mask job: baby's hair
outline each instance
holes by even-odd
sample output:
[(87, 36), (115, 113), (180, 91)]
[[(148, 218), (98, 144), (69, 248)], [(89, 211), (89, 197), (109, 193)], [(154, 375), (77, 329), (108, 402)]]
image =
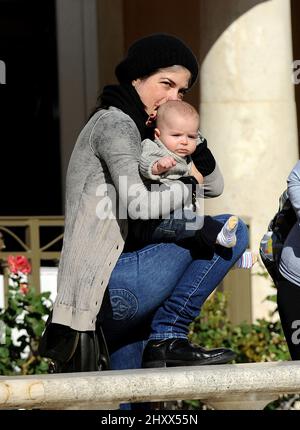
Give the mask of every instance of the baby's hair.
[(193, 116), (199, 120), (199, 115), (197, 111), (193, 106), (186, 102), (177, 100), (170, 100), (165, 103), (161, 105), (157, 111), (157, 115), (156, 122), (157, 127), (160, 128), (160, 123), (165, 120), (170, 118), (171, 122), (173, 114), (178, 114), (183, 117), (189, 117)]

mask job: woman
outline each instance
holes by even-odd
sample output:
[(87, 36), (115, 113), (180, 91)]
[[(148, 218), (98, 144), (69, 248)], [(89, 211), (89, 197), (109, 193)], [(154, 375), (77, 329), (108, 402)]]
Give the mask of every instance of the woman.
[[(127, 220), (167, 217), (171, 210), (179, 209), (189, 196), (189, 186), (179, 181), (174, 181), (173, 187), (151, 191), (147, 189), (141, 179), (138, 168), (142, 139), (151, 136), (151, 127), (147, 127), (157, 108), (168, 100), (181, 100), (195, 81), (198, 73), (198, 64), (191, 50), (178, 38), (165, 34), (155, 34), (139, 40), (130, 47), (127, 57), (116, 67), (116, 75), (121, 85), (105, 87), (96, 110), (80, 134), (71, 157), (67, 175), (67, 192), (64, 242), (59, 269), (58, 282), (58, 292), (53, 311), (53, 322), (67, 326), (79, 331), (94, 330), (105, 290), (108, 284), (109, 301), (104, 300), (100, 316), (111, 356), (111, 368), (118, 369), (157, 366), (213, 364), (229, 362), (235, 355), (230, 349), (221, 348), (209, 350), (191, 345), (187, 339), (188, 325), (199, 313), (202, 304), (242, 254), (248, 243), (247, 227), (240, 220), (237, 232), (237, 245), (232, 249), (221, 249), (214, 254), (195, 259), (188, 249), (169, 243), (152, 244), (141, 248), (130, 240), (130, 229)], [(203, 137), (193, 157), (193, 162), (204, 178), (205, 193), (207, 197), (218, 196), (223, 190), (222, 176)], [(224, 224), (230, 215), (215, 217)], [(142, 359), (144, 344), (148, 340), (147, 345)], [(179, 318), (174, 318), (174, 312), (181, 314)]]
[(276, 283), (278, 291), (277, 293), (278, 309), (282, 325), (292, 360), (300, 360), (300, 240), (299, 242), (300, 234), (300, 162), (299, 160), (288, 177), (288, 195), (297, 216), (297, 220), (286, 239), (282, 250), (279, 267), (280, 276)]

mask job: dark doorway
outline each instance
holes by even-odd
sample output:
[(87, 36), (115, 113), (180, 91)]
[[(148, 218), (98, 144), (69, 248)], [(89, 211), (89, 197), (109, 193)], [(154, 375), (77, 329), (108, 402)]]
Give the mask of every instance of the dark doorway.
[(0, 58), (6, 65), (6, 84), (0, 84), (0, 215), (58, 215), (62, 213), (61, 200), (61, 183), (59, 137), (58, 90), (55, 18), (55, 0), (0, 0)]

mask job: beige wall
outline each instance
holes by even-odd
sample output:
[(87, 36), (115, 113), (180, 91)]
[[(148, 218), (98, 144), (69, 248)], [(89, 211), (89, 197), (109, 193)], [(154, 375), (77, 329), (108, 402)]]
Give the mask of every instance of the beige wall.
[[(291, 0), (291, 7), (292, 25), (293, 47), (293, 60), (300, 60), (300, 28), (299, 24), (300, 20), (300, 0)], [(295, 96), (297, 111), (298, 133), (298, 137), (299, 147), (300, 149), (300, 83), (295, 86)], [(299, 80), (299, 73), (298, 78)]]

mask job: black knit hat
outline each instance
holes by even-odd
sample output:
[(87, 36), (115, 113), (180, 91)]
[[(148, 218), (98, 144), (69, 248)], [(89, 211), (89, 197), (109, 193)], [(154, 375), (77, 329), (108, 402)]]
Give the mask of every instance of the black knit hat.
[(135, 79), (144, 77), (152, 73), (161, 68), (169, 67), (175, 65), (180, 65), (186, 67), (191, 73), (191, 87), (196, 80), (198, 73), (198, 63), (196, 58), (190, 48), (180, 39), (172, 35), (161, 33), (156, 33), (138, 40), (131, 45), (128, 51), (127, 56), (115, 69), (115, 73), (120, 83), (128, 83)]

